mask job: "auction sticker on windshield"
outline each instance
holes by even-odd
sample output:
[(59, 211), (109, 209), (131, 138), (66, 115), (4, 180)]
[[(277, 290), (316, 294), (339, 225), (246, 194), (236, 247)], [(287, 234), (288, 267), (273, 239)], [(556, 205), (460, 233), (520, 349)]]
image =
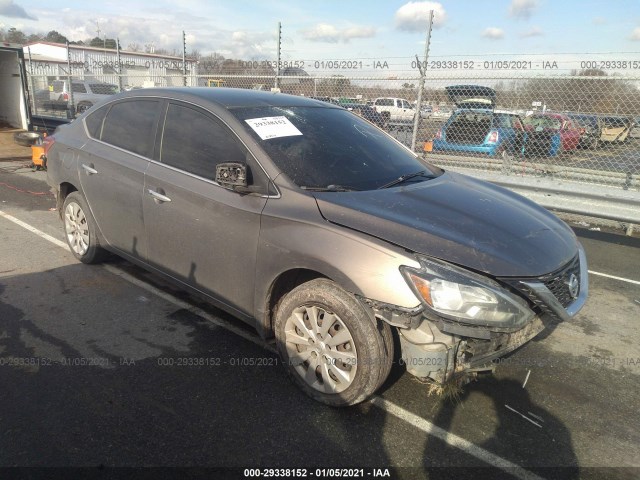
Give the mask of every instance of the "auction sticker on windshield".
[(269, 117), (250, 119), (244, 121), (259, 135), (262, 140), (266, 140), (275, 138), (292, 136), (303, 135), (285, 116), (277, 116), (275, 117)]

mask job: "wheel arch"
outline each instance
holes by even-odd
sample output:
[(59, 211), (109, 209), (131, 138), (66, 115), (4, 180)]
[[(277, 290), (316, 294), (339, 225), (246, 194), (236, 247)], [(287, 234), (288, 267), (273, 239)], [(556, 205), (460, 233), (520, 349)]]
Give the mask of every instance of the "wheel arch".
[(71, 193), (79, 190), (75, 185), (69, 182), (62, 182), (58, 188), (58, 193), (56, 201), (56, 207), (61, 218), (62, 218), (62, 207), (64, 203), (67, 196)]
[(271, 338), (274, 334), (274, 320), (278, 305), (286, 294), (298, 286), (311, 280), (319, 278), (323, 278), (334, 281), (330, 277), (316, 270), (307, 268), (292, 268), (280, 273), (271, 283), (266, 293), (266, 297), (264, 303), (264, 313), (262, 316), (262, 335), (266, 338)]

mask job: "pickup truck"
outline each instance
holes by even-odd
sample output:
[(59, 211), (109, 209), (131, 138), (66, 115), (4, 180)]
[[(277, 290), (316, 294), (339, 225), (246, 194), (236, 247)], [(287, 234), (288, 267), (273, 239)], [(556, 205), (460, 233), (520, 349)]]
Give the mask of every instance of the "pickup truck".
[(387, 124), (396, 125), (407, 125), (412, 123), (415, 115), (415, 111), (411, 105), (407, 100), (399, 98), (381, 97), (383, 98), (376, 98), (373, 104), (374, 109), (384, 117), (386, 118)]
[(90, 108), (95, 104), (101, 103), (112, 95), (119, 93), (119, 89), (117, 85), (102, 82), (95, 80), (84, 79), (86, 80), (72, 80), (71, 85), (72, 92), (69, 91), (69, 80), (54, 80), (50, 87), (50, 101), (48, 105), (43, 106), (56, 109), (56, 105), (61, 105), (66, 106), (73, 95), (73, 102), (76, 107), (75, 109), (78, 114), (82, 113)]

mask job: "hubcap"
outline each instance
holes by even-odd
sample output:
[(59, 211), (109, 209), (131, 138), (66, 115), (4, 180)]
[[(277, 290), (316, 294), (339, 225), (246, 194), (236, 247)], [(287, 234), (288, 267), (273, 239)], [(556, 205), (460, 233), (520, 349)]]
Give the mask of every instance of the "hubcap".
[(334, 394), (340, 393), (350, 386), (354, 379), (357, 369), (357, 354), (353, 337), (343, 322), (337, 315), (317, 306), (308, 305), (296, 308), (286, 322), (285, 327), (285, 342), (288, 355), (291, 365), (304, 381), (313, 388), (323, 393)]
[(85, 255), (89, 247), (89, 231), (85, 214), (80, 206), (76, 202), (71, 202), (66, 207), (64, 216), (65, 230), (68, 243), (73, 251), (80, 256)]

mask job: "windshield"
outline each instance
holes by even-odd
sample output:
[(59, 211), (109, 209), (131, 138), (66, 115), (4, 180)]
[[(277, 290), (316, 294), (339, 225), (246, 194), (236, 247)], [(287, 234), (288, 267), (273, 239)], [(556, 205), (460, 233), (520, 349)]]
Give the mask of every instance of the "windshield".
[(333, 186), (351, 190), (370, 190), (378, 188), (405, 175), (424, 170), (426, 174), (414, 177), (413, 181), (424, 181), (430, 177), (440, 175), (442, 170), (422, 162), (408, 150), (370, 123), (343, 109), (315, 107), (269, 107), (238, 108), (231, 110), (248, 131), (269, 155), (278, 168), (300, 187), (323, 189)]
[(551, 129), (556, 130), (560, 130), (561, 126), (561, 121), (555, 117), (543, 116), (532, 116), (524, 118), (524, 124), (529, 127), (531, 127), (536, 130)]

